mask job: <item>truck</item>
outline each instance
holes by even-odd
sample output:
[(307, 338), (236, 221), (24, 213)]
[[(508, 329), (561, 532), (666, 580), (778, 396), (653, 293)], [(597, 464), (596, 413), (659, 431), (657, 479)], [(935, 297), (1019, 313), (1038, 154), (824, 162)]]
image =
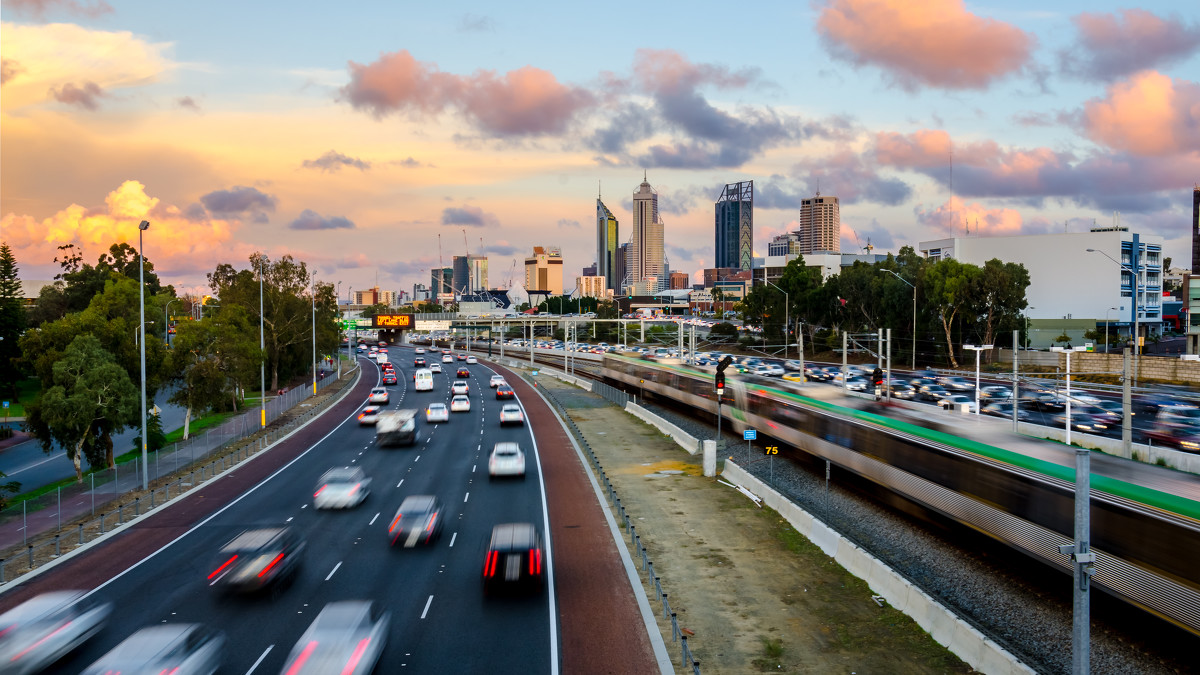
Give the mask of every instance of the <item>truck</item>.
[(381, 351), (377, 353), (376, 357), (378, 365), (381, 365), (389, 362), (389, 358), (387, 353)]
[(411, 445), (417, 442), (418, 436), (416, 425), (417, 410), (411, 409), (400, 409), (402, 410), (383, 411), (378, 414), (376, 425), (376, 446), (385, 447), (396, 445)]

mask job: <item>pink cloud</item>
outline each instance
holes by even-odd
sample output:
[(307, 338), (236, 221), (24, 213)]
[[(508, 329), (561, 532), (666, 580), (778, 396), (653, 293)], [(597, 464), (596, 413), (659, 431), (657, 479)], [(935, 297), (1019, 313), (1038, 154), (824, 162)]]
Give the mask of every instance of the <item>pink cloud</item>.
[(50, 12), (61, 11), (65, 13), (95, 18), (115, 11), (110, 5), (102, 0), (98, 0), (93, 3), (82, 3), (75, 0), (4, 0), (3, 4), (5, 8), (29, 15), (38, 20), (44, 19), (46, 14)]
[(100, 86), (93, 82), (87, 81), (80, 88), (72, 83), (66, 83), (61, 89), (51, 88), (51, 95), (59, 102), (74, 105), (78, 105), (88, 110), (93, 111), (99, 107), (99, 99), (107, 95)]
[(1158, 67), (1185, 59), (1200, 49), (1200, 25), (1194, 24), (1188, 25), (1176, 14), (1165, 20), (1143, 9), (1124, 9), (1119, 15), (1104, 13), (1084, 13), (1071, 18), (1079, 33), (1076, 44), (1060, 53), (1059, 57), (1062, 68), (1067, 73), (1090, 79), (1107, 81), (1143, 70)]
[(469, 77), (438, 71), (436, 64), (417, 61), (406, 49), (383, 55), (372, 64), (349, 63), (351, 81), (340, 92), (355, 108), (367, 110), (379, 119), (393, 112), (409, 111), (425, 114), (437, 114), (448, 108), (455, 108), (485, 132), (498, 136), (518, 136), (563, 133), (580, 110), (594, 101), (593, 96), (583, 89), (562, 84), (550, 72), (528, 66), (499, 75), (494, 71), (478, 71)]
[(654, 93), (676, 93), (691, 90), (702, 85), (711, 85), (723, 88), (742, 88), (754, 82), (759, 77), (759, 69), (749, 68), (731, 72), (727, 67), (710, 64), (699, 64), (690, 62), (681, 53), (671, 50), (642, 49), (637, 50), (634, 61), (634, 79), (642, 90)]
[(1024, 220), (1018, 211), (1008, 208), (990, 208), (978, 203), (967, 203), (959, 197), (955, 197), (934, 209), (926, 210), (921, 204), (915, 207), (914, 212), (920, 224), (954, 235), (962, 235), (968, 230), (973, 234), (1002, 235), (1020, 234)]
[(818, 31), (831, 54), (859, 66), (872, 65), (882, 68), (903, 88), (913, 91), (920, 85), (959, 89), (985, 89), (993, 80), (1021, 69), (1030, 59), (1034, 38), (1012, 24), (978, 16), (966, 10), (962, 0), (925, 0), (915, 3), (908, 0), (833, 0), (820, 11)]
[(1125, 80), (1109, 86), (1106, 99), (1090, 99), (1083, 108), (1082, 119), (1086, 133), (1092, 140), (1112, 148), (1143, 156), (1159, 156), (1200, 151), (1200, 85), (1194, 82), (1171, 78), (1155, 71), (1142, 71)]

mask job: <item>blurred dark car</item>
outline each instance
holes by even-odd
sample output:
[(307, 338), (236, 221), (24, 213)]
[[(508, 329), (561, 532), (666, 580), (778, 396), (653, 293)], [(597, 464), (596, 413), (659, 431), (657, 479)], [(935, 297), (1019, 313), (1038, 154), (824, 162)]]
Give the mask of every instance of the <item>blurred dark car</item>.
[(374, 670), (386, 643), (390, 614), (373, 601), (351, 600), (327, 603), (291, 650), (282, 672), (288, 675), (367, 675)]
[(131, 635), (86, 669), (82, 675), (212, 675), (219, 668), (225, 641), (224, 635), (198, 624), (161, 624), (144, 628)]
[[(999, 401), (993, 401), (986, 404), (981, 408), (981, 413), (997, 417), (1011, 419), (1013, 412), (1013, 403), (1009, 400), (1003, 400)], [(1019, 421), (1027, 422), (1032, 421), (1032, 415), (1027, 409), (1018, 408), (1017, 414)]]
[(507, 384), (501, 384), (496, 387), (496, 399), (511, 399), (515, 398), (515, 392), (511, 386)]
[(112, 604), (83, 600), (84, 591), (64, 590), (39, 595), (0, 615), (0, 673), (7, 675), (30, 675), (44, 670), (99, 632), (104, 626), (111, 611)]
[(1020, 395), (1021, 404), (1035, 410), (1046, 412), (1060, 412), (1065, 410), (1066, 399), (1064, 396), (1052, 391), (1023, 391)]
[(927, 384), (922, 386), (918, 389), (917, 400), (937, 402), (952, 395), (947, 390), (940, 385), (934, 384)]
[(913, 400), (917, 394), (917, 390), (915, 388), (908, 384), (900, 382), (894, 382), (891, 387), (891, 395), (893, 398), (905, 400)]
[(385, 373), (382, 377), (382, 383), (385, 385), (397, 385), (397, 378), (394, 373)]
[(423, 357), (415, 357), (413, 364), (414, 368), (423, 368), (427, 366), (426, 359)]
[(465, 378), (470, 377), (470, 371), (464, 367), (459, 367), (456, 372), (456, 377), (461, 378)]
[(947, 390), (958, 392), (973, 390), (975, 385), (970, 381), (963, 377), (957, 376), (947, 376), (942, 378), (939, 383)]
[(404, 499), (388, 529), (390, 541), (394, 545), (399, 544), (406, 548), (412, 548), (419, 544), (430, 544), (440, 536), (443, 524), (442, 512), (443, 508), (442, 503), (433, 495), (413, 495)]
[[(1113, 424), (1112, 418), (1101, 411), (1078, 410), (1073, 406), (1070, 417), (1072, 430), (1076, 432), (1107, 436), (1120, 435), (1121, 431), (1120, 423)], [(1067, 416), (1065, 412), (1053, 416), (1051, 426), (1062, 428), (1066, 425)]]
[(209, 585), (230, 593), (253, 593), (267, 590), (274, 595), (293, 581), (299, 570), (305, 543), (294, 527), (272, 527), (244, 531), (222, 547), (208, 577)]
[(534, 525), (527, 523), (508, 523), (494, 526), (488, 546), (483, 568), (483, 588), (486, 595), (509, 591), (518, 592), (540, 591), (544, 583), (543, 549), (540, 535)]

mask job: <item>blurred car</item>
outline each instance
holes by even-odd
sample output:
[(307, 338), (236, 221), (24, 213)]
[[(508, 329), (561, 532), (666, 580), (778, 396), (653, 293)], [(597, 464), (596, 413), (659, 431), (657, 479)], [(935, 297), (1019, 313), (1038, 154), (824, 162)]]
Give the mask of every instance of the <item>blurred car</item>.
[[(1123, 405), (1120, 401), (1112, 400), (1102, 400), (1095, 406), (1122, 418), (1124, 417), (1124, 409)], [(1137, 413), (1130, 413), (1132, 415)]]
[(783, 380), (796, 383), (804, 383), (808, 380), (803, 373), (799, 372), (789, 372), (784, 375), (780, 378)]
[(398, 380), (394, 373), (385, 373), (382, 377), (382, 383), (385, 385), (396, 385)]
[[(1111, 417), (1098, 409), (1078, 409), (1073, 404), (1071, 414), (1071, 427), (1076, 432), (1100, 435), (1119, 435), (1121, 431), (1120, 423), (1114, 425)], [(1061, 428), (1066, 426), (1067, 417), (1066, 412), (1053, 416), (1050, 425)]]
[(281, 672), (287, 675), (367, 675), (374, 670), (385, 645), (391, 614), (382, 610), (377, 602), (364, 600), (328, 602), (293, 647)]
[(976, 410), (976, 404), (974, 398), (961, 394), (955, 394), (942, 398), (937, 402), (941, 409), (958, 411), (964, 408), (969, 412), (974, 413)]
[(941, 385), (931, 384), (922, 385), (918, 390), (917, 395), (917, 400), (936, 402), (951, 395)]
[(981, 399), (987, 399), (990, 401), (998, 401), (1012, 399), (1012, 391), (1009, 387), (1001, 385), (987, 385), (980, 388), (979, 394)]
[(503, 404), (500, 412), (499, 421), (501, 426), (508, 424), (524, 424), (524, 415), (519, 405), (515, 403)]
[(382, 387), (376, 387), (371, 389), (368, 401), (372, 403), (378, 403), (387, 404), (389, 399), (388, 393), (386, 389)]
[(469, 364), (477, 364), (477, 358), (474, 356), (467, 356), (466, 359), (466, 363)]
[(324, 473), (319, 480), (316, 492), (314, 494), (314, 507), (318, 509), (333, 508), (350, 508), (361, 504), (369, 494), (370, 479), (366, 477), (364, 471), (358, 467), (346, 467), (342, 468), (333, 468)]
[(358, 416), (359, 425), (374, 425), (378, 418), (378, 414), (381, 408), (377, 406), (366, 406)]
[(441, 534), (443, 505), (435, 496), (425, 495), (411, 495), (403, 500), (388, 530), (392, 545), (399, 544), (406, 548), (412, 548), (419, 544), (430, 544)]
[(465, 378), (470, 377), (470, 372), (467, 368), (463, 367), (459, 367), (456, 372), (456, 377), (461, 378)]
[(802, 362), (798, 360), (794, 359), (790, 359), (783, 362), (783, 368), (788, 371), (801, 371), (801, 366)]
[(236, 536), (221, 548), (208, 579), (209, 585), (228, 592), (251, 593), (268, 590), (275, 594), (286, 584), (291, 582), (298, 572), (305, 543), (293, 527), (273, 527), (247, 530)]
[(442, 358), (442, 363), (453, 363), (454, 361), (453, 357), (450, 353), (445, 353)]
[(489, 479), (501, 476), (519, 476), (523, 479), (525, 475), (525, 455), (516, 442), (497, 442), (489, 456)]
[(469, 386), (467, 382), (456, 381), (451, 384), (451, 395), (469, 395)]
[(946, 389), (952, 391), (969, 391), (974, 389), (974, 384), (970, 381), (963, 377), (957, 376), (942, 377), (939, 383)]
[(515, 398), (515, 392), (511, 386), (507, 384), (501, 384), (496, 387), (496, 399), (510, 399)]
[(143, 628), (131, 635), (83, 671), (83, 675), (213, 675), (220, 666), (222, 652), (226, 641), (223, 634), (199, 624), (160, 624)]
[(492, 375), (489, 381), (489, 388), (495, 388), (500, 385), (507, 383), (502, 375)]
[(917, 394), (917, 390), (909, 384), (901, 382), (893, 382), (891, 389), (891, 396), (894, 398), (904, 400), (913, 400)]
[(458, 361), (466, 361), (467, 357), (465, 354), (459, 353), (456, 357)]
[(418, 355), (422, 355), (426, 353), (426, 352), (425, 348), (421, 347), (416, 347), (414, 351), (414, 353)]
[(30, 675), (46, 669), (99, 632), (104, 626), (112, 608), (111, 604), (84, 600), (85, 591), (64, 590), (45, 593), (32, 598), (0, 615), (0, 673), (7, 675)]
[(413, 368), (423, 368), (427, 366), (426, 358), (422, 357), (415, 357), (413, 363)]
[(449, 422), (449, 410), (445, 404), (440, 402), (429, 404), (426, 409), (426, 421), (430, 423), (445, 422)]
[(469, 412), (471, 407), (470, 400), (467, 395), (456, 395), (451, 398), (450, 409), (451, 412)]
[(824, 368), (817, 366), (805, 366), (805, 376), (811, 381), (828, 382), (831, 376)]
[[(1011, 419), (1013, 414), (1013, 404), (1011, 400), (1003, 400), (989, 402), (981, 408), (981, 413), (992, 416)], [(1018, 421), (1031, 421), (1032, 415), (1028, 410), (1021, 408), (1017, 408)]]
[(870, 385), (869, 381), (863, 377), (852, 377), (846, 381), (845, 388), (849, 391), (863, 392), (867, 391)]
[(494, 526), (485, 557), (482, 577), (484, 594), (493, 594), (503, 591), (539, 591), (544, 583), (543, 550), (540, 536), (535, 526), (529, 523), (507, 523)]
[(442, 369), (441, 364), (435, 362), (428, 365), (428, 370), (432, 373), (442, 374)]
[(775, 364), (759, 363), (753, 367), (750, 371), (752, 374), (763, 377), (775, 377), (784, 375), (785, 373), (784, 369), (780, 366)]
[(1065, 409), (1066, 400), (1064, 396), (1055, 392), (1049, 391), (1029, 391), (1025, 392), (1021, 392), (1020, 399), (1022, 404), (1033, 409), (1048, 412), (1058, 412)]

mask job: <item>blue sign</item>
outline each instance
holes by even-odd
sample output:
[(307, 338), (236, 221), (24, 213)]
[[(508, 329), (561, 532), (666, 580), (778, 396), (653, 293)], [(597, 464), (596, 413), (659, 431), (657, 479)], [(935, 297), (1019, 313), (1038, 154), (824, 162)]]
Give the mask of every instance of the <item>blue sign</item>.
[(743, 440), (751, 441), (756, 440), (757, 433), (756, 429), (746, 429), (743, 433)]
[(3, 401), (3, 408), (7, 409), (11, 406), (10, 405), (9, 401), (5, 400), (7, 401)]
[(533, 370), (532, 372), (531, 370), (531, 374), (535, 376), (538, 375), (538, 371), (537, 370)]

